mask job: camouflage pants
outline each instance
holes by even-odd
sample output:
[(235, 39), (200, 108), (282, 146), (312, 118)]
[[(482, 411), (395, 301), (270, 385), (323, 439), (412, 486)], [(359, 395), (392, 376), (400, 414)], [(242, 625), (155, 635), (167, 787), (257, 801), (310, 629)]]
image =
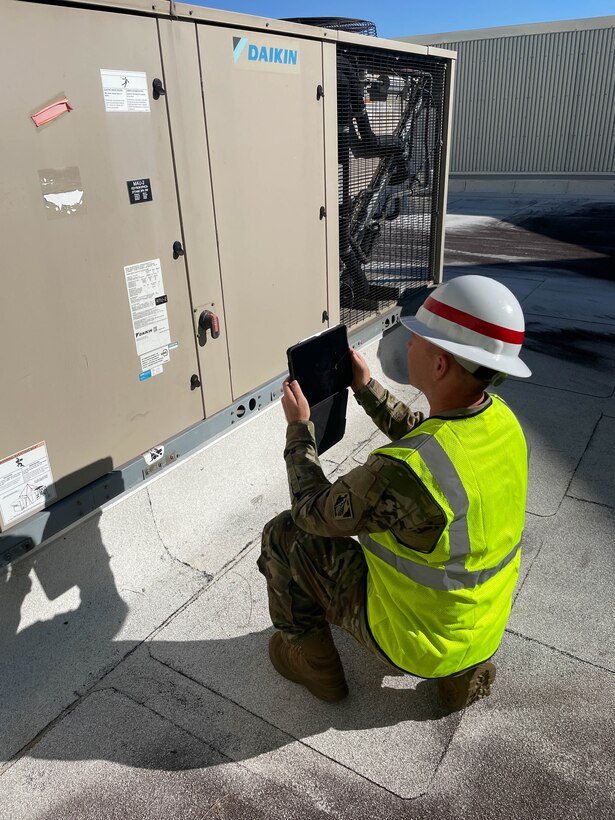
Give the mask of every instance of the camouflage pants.
[(257, 563), (267, 582), (270, 617), (275, 627), (285, 633), (290, 640), (298, 640), (316, 632), (327, 622), (342, 627), (382, 661), (388, 663), (368, 629), (366, 610), (367, 580), (367, 566), (360, 544), (350, 537), (327, 537), (312, 535), (298, 528), (287, 511), (277, 516), (264, 527), (262, 538), (262, 551)]

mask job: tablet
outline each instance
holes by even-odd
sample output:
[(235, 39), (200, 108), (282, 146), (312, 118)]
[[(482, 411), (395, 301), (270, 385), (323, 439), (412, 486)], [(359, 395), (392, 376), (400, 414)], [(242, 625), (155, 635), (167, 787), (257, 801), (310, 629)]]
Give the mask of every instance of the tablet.
[(290, 379), (298, 381), (310, 405), (310, 419), (314, 423), (317, 452), (321, 454), (330, 447), (342, 439), (345, 431), (348, 388), (352, 381), (352, 366), (349, 352), (346, 326), (339, 325), (288, 349), (287, 354)]
[(290, 378), (298, 381), (310, 405), (315, 405), (349, 387), (352, 381), (352, 366), (349, 351), (346, 325), (337, 325), (288, 349), (287, 354)]

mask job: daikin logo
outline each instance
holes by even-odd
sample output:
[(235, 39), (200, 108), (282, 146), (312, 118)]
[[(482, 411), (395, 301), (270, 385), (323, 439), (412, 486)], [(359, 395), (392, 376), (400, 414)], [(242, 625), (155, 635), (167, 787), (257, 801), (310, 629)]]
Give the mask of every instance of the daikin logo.
[(242, 62), (264, 63), (293, 66), (296, 66), (298, 62), (298, 51), (286, 48), (277, 48), (272, 46), (260, 45), (250, 41), (246, 38), (233, 37), (233, 51), (234, 63), (238, 63), (244, 54), (246, 54)]

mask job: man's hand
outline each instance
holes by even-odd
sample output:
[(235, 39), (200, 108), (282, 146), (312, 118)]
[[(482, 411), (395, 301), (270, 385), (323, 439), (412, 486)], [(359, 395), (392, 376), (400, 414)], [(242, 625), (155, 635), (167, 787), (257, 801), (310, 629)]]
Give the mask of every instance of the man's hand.
[(354, 393), (356, 393), (368, 384), (371, 378), (369, 367), (363, 356), (350, 347), (350, 356), (352, 367), (352, 378), (351, 387)]
[(289, 382), (287, 379), (283, 384), (283, 395), (281, 403), (288, 423), (300, 421), (307, 422), (310, 416), (310, 407), (297, 381)]

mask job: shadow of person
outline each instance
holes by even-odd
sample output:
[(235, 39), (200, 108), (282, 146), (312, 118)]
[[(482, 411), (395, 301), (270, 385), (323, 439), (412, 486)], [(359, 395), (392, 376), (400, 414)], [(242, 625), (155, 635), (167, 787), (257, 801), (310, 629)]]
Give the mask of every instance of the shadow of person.
[[(5, 761), (27, 746), (29, 757), (62, 761), (96, 759), (153, 769), (188, 769), (217, 764), (226, 759), (249, 759), (299, 740), (338, 732), (348, 756), (360, 730), (437, 721), (444, 716), (432, 688), (385, 666), (341, 631), (335, 630), (352, 694), (342, 704), (326, 704), (314, 698), (302, 687), (285, 680), (271, 667), (266, 646), (274, 628), (267, 627), (265, 587), (257, 598), (242, 596), (232, 617), (223, 608), (210, 615), (198, 611), (200, 598), (192, 605), (188, 624), (179, 617), (120, 665), (142, 641), (115, 640), (129, 610), (118, 591), (96, 517), (13, 563), (0, 579), (0, 621), (2, 632), (2, 662), (0, 673), (2, 735), (0, 751)], [(193, 753), (177, 754), (178, 737), (187, 733), (218, 753), (205, 755), (200, 744), (192, 745)], [(55, 724), (48, 725), (73, 703), (77, 707)]]
[[(335, 630), (351, 692), (342, 703), (332, 704), (315, 699), (306, 689), (281, 677), (268, 662), (267, 643), (273, 633), (273, 628), (231, 637), (194, 641), (154, 640), (139, 649), (123, 673), (120, 666), (83, 705), (82, 715), (70, 730), (65, 727), (56, 739), (35, 746), (28, 753), (37, 758), (71, 760), (105, 760), (127, 766), (168, 770), (193, 769), (221, 763), (220, 757), (198, 747), (191, 753), (177, 751), (179, 728), (228, 759), (242, 762), (300, 740), (315, 748), (331, 742), (332, 729), (341, 759), (348, 759), (357, 753), (365, 757), (379, 755), (379, 744), (395, 742), (412, 744), (413, 736), (433, 737), (435, 750), (445, 731), (439, 725), (446, 713), (437, 700), (435, 681), (420, 681), (386, 666), (339, 630)], [(390, 728), (375, 741), (373, 750), (365, 730)], [(155, 714), (149, 735), (143, 733)], [(454, 723), (446, 724), (452, 733)]]
[(274, 631), (273, 626), (263, 630), (242, 635), (194, 642), (174, 643), (155, 639), (148, 646), (151, 657), (222, 696), (263, 717), (288, 732), (299, 726), (302, 736), (320, 732), (325, 728), (359, 729), (393, 725), (400, 722), (432, 720), (442, 716), (442, 709), (428, 687), (417, 685), (417, 679), (386, 665), (361, 646), (349, 635), (339, 628), (334, 628), (334, 638), (341, 655), (350, 691), (349, 698), (337, 704), (330, 704), (314, 698), (303, 686), (289, 682), (273, 669), (268, 656), (268, 642)]
[[(98, 514), (67, 535), (61, 536), (8, 565), (0, 574), (0, 641), (2, 660), (0, 667), (1, 720), (0, 759), (6, 761), (78, 696), (79, 692), (97, 680), (101, 673), (96, 673), (102, 663), (106, 669), (111, 659), (126, 647), (114, 647), (112, 640), (126, 619), (127, 607), (117, 590), (107, 554), (100, 534)], [(10, 531), (2, 535), (2, 551), (23, 543), (24, 535), (12, 536)], [(55, 531), (53, 516), (49, 516), (43, 539)]]

